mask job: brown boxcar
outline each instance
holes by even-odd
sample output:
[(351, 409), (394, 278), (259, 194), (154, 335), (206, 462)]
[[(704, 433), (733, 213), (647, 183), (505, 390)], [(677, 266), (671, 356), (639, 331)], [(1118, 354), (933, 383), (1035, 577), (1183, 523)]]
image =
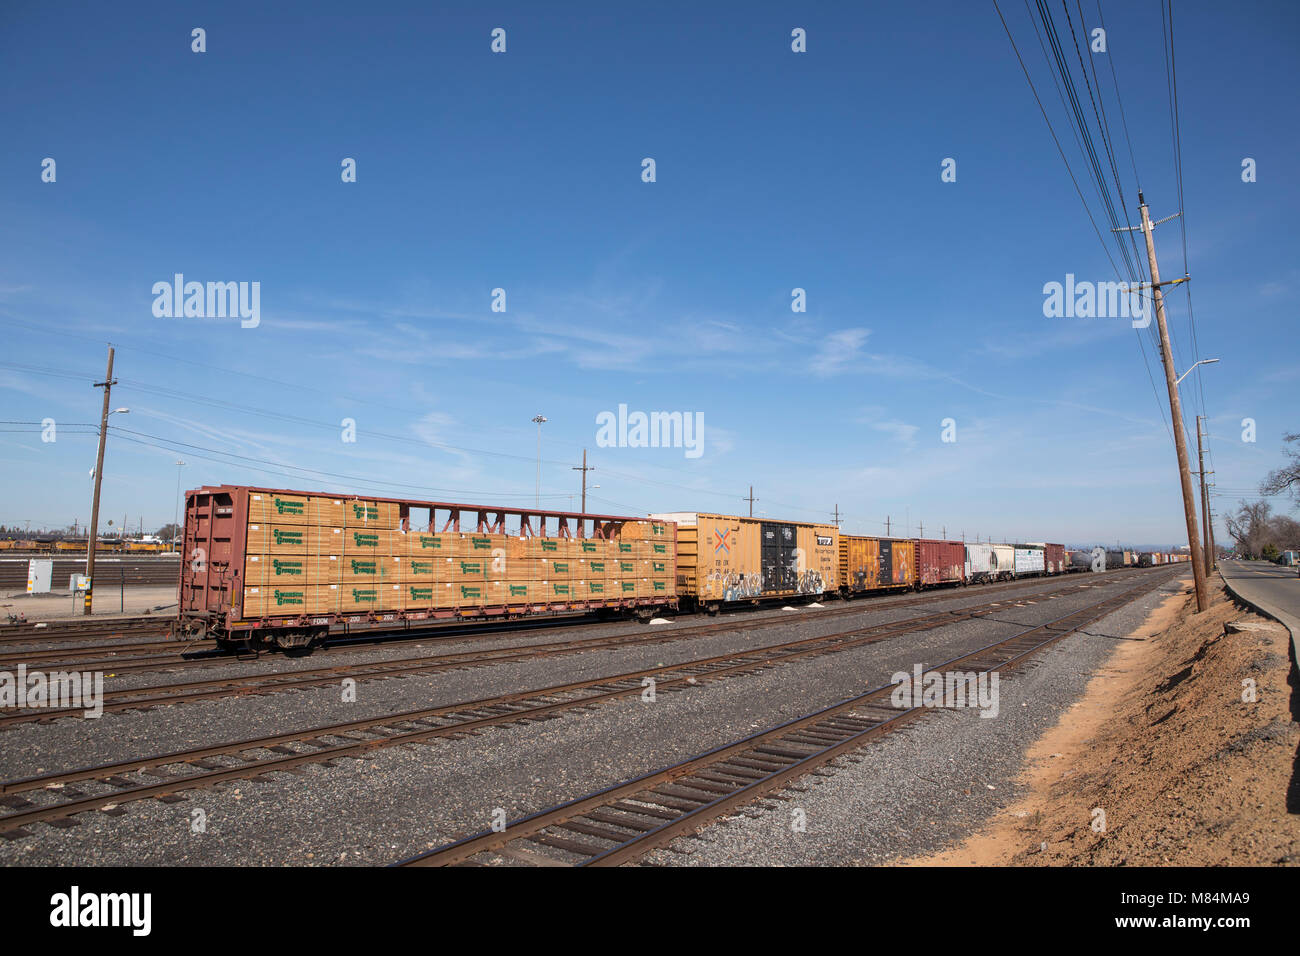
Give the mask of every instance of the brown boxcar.
[[(529, 615), (541, 613), (625, 609), (646, 617), (658, 606), (676, 606), (675, 529), (672, 523), (631, 517), (532, 511), (448, 503), (319, 494), (237, 486), (215, 486), (187, 492), (179, 592), (180, 626), (187, 634), (209, 634), (225, 642), (265, 636), (284, 646), (303, 646), (339, 627), (349, 630), (407, 628), (451, 619)], [(422, 514), (418, 530), (413, 512)]]
[(836, 563), (838, 530), (835, 526), (694, 512), (658, 513), (649, 517), (675, 524), (677, 548), (677, 592), (680, 598), (698, 606), (717, 607), (724, 603), (821, 594), (838, 588)]
[(916, 541), (911, 539), (895, 539), (840, 534), (839, 539), (839, 571), (842, 590), (846, 593), (893, 589), (911, 589), (916, 583)]
[(964, 584), (965, 546), (961, 541), (954, 541), (930, 539), (918, 539), (916, 543), (916, 581), (918, 587), (931, 587), (949, 584)]
[(1044, 543), (1046, 570), (1047, 575), (1064, 573), (1067, 567), (1066, 553), (1063, 544)]

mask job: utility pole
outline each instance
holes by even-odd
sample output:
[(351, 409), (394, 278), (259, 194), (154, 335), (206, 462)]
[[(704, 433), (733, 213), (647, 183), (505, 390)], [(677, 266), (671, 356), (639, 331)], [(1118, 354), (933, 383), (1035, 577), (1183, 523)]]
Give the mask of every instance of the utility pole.
[(86, 565), (87, 587), (84, 598), (83, 615), (90, 615), (92, 611), (92, 600), (96, 544), (101, 491), (102, 474), (105, 450), (106, 434), (110, 405), (110, 393), (112, 385), (116, 383), (113, 377), (113, 367), (115, 350), (111, 345), (108, 350), (107, 368), (105, 380), (93, 386), (103, 388), (103, 399), (90, 523), (88, 534), (88, 544)]
[(753, 488), (752, 484), (749, 488), (749, 497), (741, 499), (749, 501), (749, 517), (753, 518), (753, 504), (757, 499), (753, 495)]
[(587, 452), (584, 447), (583, 456), (583, 463), (581, 467), (573, 466), (571, 470), (578, 470), (582, 472), (581, 513), (586, 514), (586, 484), (587, 472), (595, 470), (595, 466), (587, 467)]
[(891, 520), (890, 516), (887, 516), (886, 523), (886, 537), (891, 537)]
[(838, 505), (836, 503), (834, 513), (834, 522), (837, 528), (841, 525), (841, 520), (839, 516)]
[(1171, 421), (1179, 470), (1191, 561), (1193, 569), (1198, 612), (1204, 612), (1208, 607), (1204, 564), (1201, 555), (1195, 510), (1195, 498), (1190, 472), (1183, 419), (1166, 319), (1153, 235), (1153, 227), (1143, 195), (1139, 190), (1139, 200), (1142, 223), (1141, 229), (1145, 238), (1162, 358), (1171, 410)]
[(1209, 513), (1209, 504), (1204, 463), (1203, 433), (1201, 427), (1202, 416), (1197, 416), (1196, 422), (1197, 426), (1198, 455), (1202, 513), (1202, 521), (1204, 529), (1204, 558), (1207, 575), (1214, 567), (1214, 561), (1211, 525)]
[[(1206, 572), (1214, 570), (1217, 566), (1217, 552), (1215, 544), (1213, 527), (1214, 521), (1214, 516), (1211, 503), (1208, 507), (1209, 511), (1209, 517), (1207, 529), (1209, 533), (1211, 555), (1209, 567)], [(1212, 489), (1214, 485), (1212, 481), (1207, 486)]]
[(923, 539), (924, 535), (924, 526), (923, 521), (919, 521), (919, 530), (918, 537)]

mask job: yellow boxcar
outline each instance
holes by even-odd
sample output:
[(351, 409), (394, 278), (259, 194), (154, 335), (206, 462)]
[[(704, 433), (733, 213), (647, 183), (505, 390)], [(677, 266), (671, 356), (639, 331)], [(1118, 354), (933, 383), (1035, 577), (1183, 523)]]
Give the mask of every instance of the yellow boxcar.
[(915, 585), (916, 553), (916, 541), (909, 539), (894, 539), (840, 534), (839, 539), (839, 568), (841, 587), (852, 592), (861, 592), (888, 589), (910, 589)]
[[(820, 594), (838, 589), (838, 529), (832, 525), (759, 519), (695, 512), (652, 514), (650, 518), (677, 523), (675, 574), (678, 595), (699, 604), (714, 605), (730, 602)], [(669, 555), (655, 553), (638, 556), (666, 576), (674, 569)]]

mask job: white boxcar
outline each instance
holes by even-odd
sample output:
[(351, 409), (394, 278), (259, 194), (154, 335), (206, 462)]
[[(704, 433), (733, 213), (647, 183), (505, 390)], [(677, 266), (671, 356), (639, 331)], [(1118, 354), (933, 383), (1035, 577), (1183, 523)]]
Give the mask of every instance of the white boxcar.
[(998, 579), (1012, 579), (1015, 574), (1015, 567), (1014, 548), (1010, 545), (992, 544), (996, 571), (994, 576)]
[(1045, 571), (1044, 550), (1030, 547), (1015, 547), (1014, 552), (1014, 568), (1017, 576), (1026, 575), (1041, 574)]
[(995, 554), (992, 545), (986, 544), (966, 544), (965, 549), (965, 574), (967, 582), (974, 583), (995, 579), (997, 570)]

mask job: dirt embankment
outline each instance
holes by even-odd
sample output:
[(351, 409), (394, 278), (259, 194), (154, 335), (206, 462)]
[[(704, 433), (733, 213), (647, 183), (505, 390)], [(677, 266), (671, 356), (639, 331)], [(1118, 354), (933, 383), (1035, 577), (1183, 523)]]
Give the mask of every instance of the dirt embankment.
[[(1030, 750), (1022, 781), (1031, 789), (1025, 799), (1007, 809), (985, 830), (952, 850), (904, 862), (923, 865), (1300, 865), (1300, 689), (1293, 684), (1288, 633), (1278, 624), (1236, 609), (1216, 578), (1211, 581), (1211, 606), (1204, 614), (1194, 615), (1194, 599), (1185, 593), (1169, 599), (1131, 640), (1119, 642), (1107, 666), (1091, 680), (1083, 698)], [(1224, 632), (1228, 623), (1241, 624), (1243, 631)]]

